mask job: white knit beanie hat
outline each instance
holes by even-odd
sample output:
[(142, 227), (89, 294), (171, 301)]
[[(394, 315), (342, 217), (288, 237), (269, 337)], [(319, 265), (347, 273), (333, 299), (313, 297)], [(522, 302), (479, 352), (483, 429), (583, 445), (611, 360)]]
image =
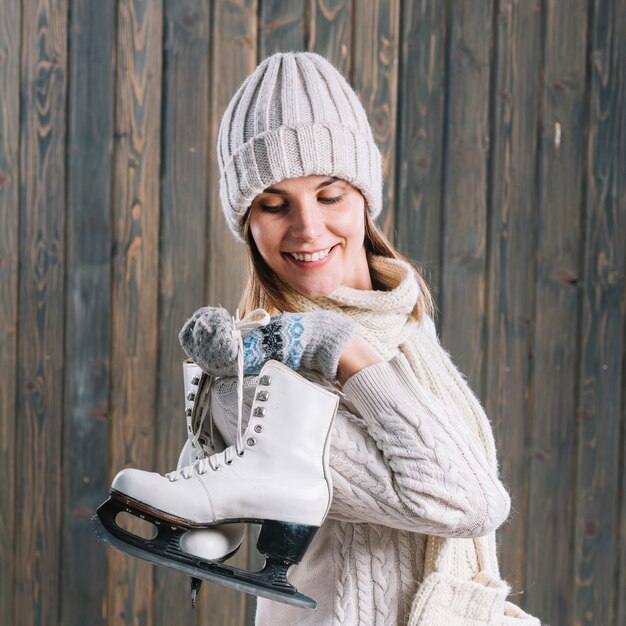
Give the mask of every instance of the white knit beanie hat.
[(247, 77), (231, 100), (223, 116), (218, 134), (217, 155), (220, 172), (220, 196), (227, 221), (236, 238), (243, 241), (243, 221), (252, 200), (266, 188), (285, 179), (311, 175), (335, 176), (349, 182), (361, 191), (365, 198), (370, 215), (375, 218), (382, 209), (382, 160), (363, 107), (356, 94), (336, 68), (320, 55), (308, 52), (279, 52), (267, 58)]

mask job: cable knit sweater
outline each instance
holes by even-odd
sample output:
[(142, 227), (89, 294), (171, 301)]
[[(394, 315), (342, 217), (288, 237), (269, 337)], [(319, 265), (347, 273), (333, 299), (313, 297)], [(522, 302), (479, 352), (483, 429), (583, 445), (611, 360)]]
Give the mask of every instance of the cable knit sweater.
[[(315, 302), (302, 298), (301, 309), (327, 308), (340, 311), (358, 321), (360, 334), (382, 360), (352, 376), (340, 390), (311, 371), (304, 375), (340, 394), (340, 403), (332, 434), (330, 457), (334, 492), (330, 512), (301, 563), (290, 571), (290, 580), (305, 593), (320, 603), (316, 612), (258, 598), (256, 622), (259, 626), (316, 625), (366, 626), (486, 624), (537, 625), (537, 621), (506, 602), (509, 617), (502, 618), (508, 587), (499, 579), (494, 530), (508, 518), (510, 499), (498, 476), (494, 442), (491, 429), (481, 405), (438, 341), (433, 321), (427, 316), (418, 324), (409, 315), (417, 299), (419, 287), (409, 266), (397, 260), (374, 258), (377, 270), (392, 278), (396, 287), (389, 291), (363, 291), (340, 287), (331, 297)], [(228, 445), (234, 440), (236, 426), (236, 393), (233, 379), (218, 379), (214, 388), (214, 422)], [(244, 403), (249, 411), (255, 382), (251, 376), (244, 387)]]

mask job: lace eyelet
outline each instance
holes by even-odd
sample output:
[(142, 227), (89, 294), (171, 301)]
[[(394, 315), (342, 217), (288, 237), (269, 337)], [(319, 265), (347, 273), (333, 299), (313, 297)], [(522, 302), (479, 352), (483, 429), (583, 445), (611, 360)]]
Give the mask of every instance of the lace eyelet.
[(233, 462), (232, 458), (231, 460), (229, 460), (225, 461), (225, 465), (231, 465)]

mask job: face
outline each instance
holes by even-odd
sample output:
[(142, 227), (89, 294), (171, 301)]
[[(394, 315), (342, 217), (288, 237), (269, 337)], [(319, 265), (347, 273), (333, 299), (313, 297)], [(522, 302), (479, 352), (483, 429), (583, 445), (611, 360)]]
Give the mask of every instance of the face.
[(249, 223), (251, 234), (261, 255), (269, 267), (284, 281), (301, 294), (312, 298), (329, 295), (340, 285), (361, 289), (371, 289), (372, 285), (364, 247), (365, 201), (360, 191), (341, 179), (324, 176), (309, 176), (292, 179), (286, 179), (267, 189), (256, 197), (251, 205)]

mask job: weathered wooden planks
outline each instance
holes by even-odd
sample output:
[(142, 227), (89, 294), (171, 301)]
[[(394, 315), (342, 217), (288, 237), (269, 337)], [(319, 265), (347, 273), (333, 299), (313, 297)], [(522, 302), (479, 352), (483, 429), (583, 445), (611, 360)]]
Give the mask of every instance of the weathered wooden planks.
[(206, 263), (207, 267), (205, 296), (207, 304), (223, 306), (233, 311), (238, 304), (247, 270), (245, 250), (243, 245), (235, 241), (222, 214), (219, 195), (219, 175), (216, 157), (217, 136), (221, 118), (228, 103), (245, 77), (256, 68), (257, 28), (257, 6), (254, 0), (240, 2), (215, 3), (214, 10), (210, 88), (210, 124), (208, 141), (211, 156), (209, 173), (209, 207)]
[[(527, 540), (526, 559), (526, 607), (549, 623), (574, 623), (569, 588), (574, 557), (571, 550), (575, 482), (571, 471), (575, 456), (577, 333), (579, 325), (580, 243), (582, 215), (585, 87), (587, 36), (587, 2), (579, 0), (565, 4), (553, 1), (546, 3), (543, 49), (544, 53), (541, 107), (538, 201), (536, 232), (535, 304), (532, 319), (532, 372), (529, 420)], [(549, 571), (540, 564), (546, 560), (552, 564)]]
[[(204, 249), (207, 217), (208, 121), (210, 26), (210, 11), (206, 3), (199, 0), (165, 1), (163, 101), (161, 228), (159, 259), (159, 344), (156, 467), (162, 473), (175, 468), (179, 454), (186, 437), (182, 367), (185, 356), (178, 342), (178, 331), (185, 321), (204, 300)], [(200, 615), (191, 608), (189, 578), (177, 572), (155, 568), (155, 625), (193, 624)]]
[(396, 128), (398, 89), (399, 30), (400, 8), (400, 0), (372, 0), (355, 2), (351, 84), (358, 93), (367, 113), (374, 137), (381, 151), (383, 160), (383, 210), (378, 220), (388, 238), (394, 241), (394, 213)]
[(573, 622), (583, 625), (616, 623), (617, 593), (615, 572), (624, 565), (617, 559), (620, 540), (617, 523), (620, 501), (623, 496), (623, 477), (619, 477), (620, 433), (621, 404), (624, 400), (622, 360), (625, 330), (624, 301), (624, 270), (626, 258), (626, 15), (625, 0), (594, 0), (592, 4), (589, 112), (586, 183), (585, 246), (582, 293), (582, 320), (580, 338), (580, 363), (578, 397), (578, 452), (576, 477), (575, 550), (573, 600)]
[(447, 77), (446, 137), (444, 149), (444, 239), (442, 250), (441, 332), (443, 341), (476, 392), (480, 389), (485, 358), (484, 342), (486, 267), (488, 162), (489, 158), (489, 100), (486, 96), (490, 89), (490, 43), (492, 36), (493, 0), (478, 0), (471, 3), (452, 1), (449, 23), (449, 69)]
[(71, 13), (70, 34), (69, 128), (67, 150), (68, 174), (67, 212), (67, 287), (65, 303), (67, 329), (65, 349), (64, 456), (63, 541), (61, 622), (66, 625), (106, 624), (102, 598), (106, 583), (106, 555), (104, 546), (94, 543), (95, 536), (88, 521), (107, 494), (109, 485), (108, 458), (110, 366), (109, 362), (111, 303), (111, 203), (114, 77), (115, 5), (106, 2), (95, 5), (85, 0), (74, 0)]
[(495, 63), (492, 86), (492, 119), (490, 148), (488, 250), (486, 318), (487, 322), (487, 349), (483, 398), (487, 413), (494, 426), (498, 450), (507, 450), (501, 458), (502, 475), (515, 501), (514, 514), (499, 536), (507, 538), (501, 561), (503, 573), (516, 591), (524, 590), (526, 511), (526, 440), (529, 387), (529, 353), (531, 308), (533, 233), (535, 208), (537, 123), (540, 64), (541, 4), (538, 0), (504, 0), (499, 3), (495, 23)]
[(33, 1), (22, 4), (22, 72), (20, 188), (20, 280), (18, 354), (19, 359), (16, 462), (14, 623), (22, 625), (56, 623), (59, 610), (61, 588), (59, 579), (62, 490), (62, 439), (64, 316), (64, 247), (66, 94), (67, 82), (67, 2)]
[(8, 3), (0, 7), (0, 474), (4, 485), (0, 492), (0, 599), (0, 624), (13, 624), (13, 598), (15, 531), (15, 486), (16, 460), (19, 456), (16, 450), (16, 382), (18, 370), (17, 337), (18, 316), (19, 222), (19, 126), (20, 49), (21, 12), (18, 3)]
[(344, 76), (349, 79), (351, 71), (351, 61), (350, 52), (352, 48), (352, 2), (348, 0), (310, 0), (308, 4), (309, 9), (307, 17), (306, 31), (308, 34), (307, 49), (322, 55), (337, 67)]
[(447, 15), (446, 4), (435, 0), (420, 3), (404, 2), (402, 6), (399, 90), (397, 134), (398, 145), (395, 219), (396, 243), (402, 252), (422, 265), (433, 294), (438, 297), (440, 278), (439, 263), (442, 243), (441, 239), (443, 174), (442, 156), (445, 102), (445, 60)]
[(258, 17), (259, 21), (258, 26), (258, 62), (277, 51), (301, 50), (305, 48), (305, 1), (299, 1), (287, 3), (281, 0), (261, 0), (259, 4)]
[[(121, 0), (118, 4), (117, 37), (117, 71), (114, 168), (114, 186), (112, 314), (110, 478), (123, 467), (131, 466), (152, 469), (155, 462), (155, 401), (157, 368), (159, 193), (162, 33), (162, 5), (160, 1)], [(109, 549), (108, 623), (152, 623), (154, 618), (153, 566)]]

